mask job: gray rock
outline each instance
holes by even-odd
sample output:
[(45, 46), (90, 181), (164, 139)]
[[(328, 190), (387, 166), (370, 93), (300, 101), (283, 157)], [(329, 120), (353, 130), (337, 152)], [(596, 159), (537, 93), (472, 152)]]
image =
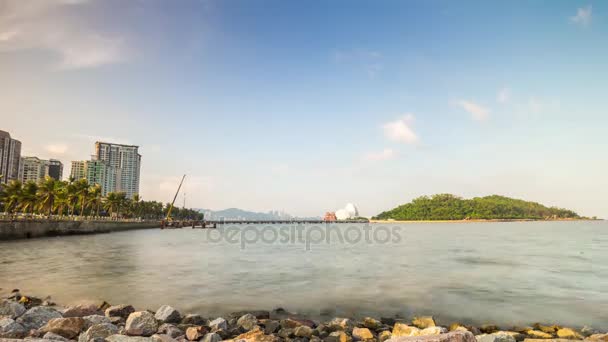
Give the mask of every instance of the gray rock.
[(280, 327), (280, 323), (277, 321), (273, 320), (271, 321), (267, 321), (265, 324), (265, 328), (264, 330), (265, 334), (272, 334), (278, 331)]
[(220, 317), (209, 322), (209, 326), (213, 331), (220, 330), (227, 330), (228, 328), (228, 323), (224, 318)]
[(216, 333), (208, 333), (203, 337), (202, 342), (218, 342), (222, 341), (222, 337), (218, 334)]
[(173, 338), (176, 338), (180, 336), (185, 335), (185, 332), (174, 325), (172, 324), (165, 323), (160, 326), (157, 332), (159, 334), (164, 334), (169, 336)]
[(62, 312), (63, 317), (81, 317), (93, 315), (97, 315), (102, 313), (95, 304), (91, 303), (84, 303), (69, 307)]
[(115, 335), (111, 335), (107, 337), (106, 337), (105, 341), (108, 342), (155, 342), (154, 338), (149, 337), (133, 336), (122, 335), (116, 334)]
[(52, 332), (47, 332), (43, 337), (43, 339), (49, 340), (62, 341), (66, 342), (70, 340), (60, 335), (56, 334)]
[(94, 325), (98, 324), (107, 323), (111, 323), (111, 321), (108, 317), (100, 315), (89, 315), (91, 316), (86, 316), (82, 318), (86, 321), (85, 328), (86, 329), (87, 329)]
[(240, 317), (237, 321), (237, 326), (241, 328), (246, 331), (250, 331), (251, 330), (256, 326), (258, 322), (256, 317), (252, 314), (248, 313)]
[(511, 335), (503, 333), (497, 332), (499, 333), (485, 334), (475, 336), (477, 341), (478, 342), (516, 342), (516, 339)]
[(153, 314), (147, 311), (139, 311), (130, 314), (126, 322), (125, 329), (128, 335), (135, 336), (150, 336), (156, 333), (158, 329), (158, 324)]
[(312, 335), (313, 330), (310, 327), (302, 325), (295, 328), (294, 333), (295, 336), (298, 337), (303, 337), (310, 338)]
[(130, 305), (117, 305), (115, 306), (111, 306), (105, 310), (105, 315), (108, 317), (113, 317), (117, 316), (122, 318), (127, 319), (129, 315), (135, 311), (134, 307)]
[(8, 317), (0, 319), (0, 338), (22, 338), (27, 335), (27, 331), (23, 325)]
[(37, 306), (39, 307), (34, 307), (28, 310), (17, 319), (17, 322), (23, 325), (26, 330), (38, 329), (45, 325), (49, 320), (56, 318), (62, 318), (62, 315), (56, 310), (52, 308), (43, 306)]
[(26, 308), (22, 304), (9, 300), (4, 300), (0, 301), (0, 316), (8, 316), (13, 319), (15, 319), (22, 315), (22, 314), (26, 312)]
[(386, 340), (388, 342), (476, 342), (475, 336), (471, 332), (467, 331), (453, 331), (448, 333), (437, 335), (413, 336), (407, 336), (397, 337)]
[(205, 325), (206, 323), (206, 319), (200, 315), (198, 314), (188, 314), (183, 318), (181, 322), (182, 324), (197, 325)]
[(172, 307), (167, 305), (162, 305), (157, 311), (155, 315), (156, 319), (162, 322), (169, 323), (179, 323), (181, 320), (181, 314), (176, 309)]
[(168, 335), (164, 334), (155, 334), (150, 337), (156, 342), (178, 342), (174, 338)]
[(97, 339), (104, 339), (111, 335), (117, 334), (119, 330), (116, 326), (110, 323), (102, 323), (91, 326), (83, 333), (79, 335), (78, 341), (81, 342), (97, 341)]

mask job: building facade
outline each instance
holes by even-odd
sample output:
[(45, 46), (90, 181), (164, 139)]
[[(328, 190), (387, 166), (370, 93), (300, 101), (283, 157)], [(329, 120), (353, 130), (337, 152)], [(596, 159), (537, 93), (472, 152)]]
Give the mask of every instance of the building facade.
[(0, 130), (0, 176), (1, 174), (0, 183), (6, 184), (12, 180), (18, 180), (19, 178), (21, 151), (21, 142), (15, 139), (12, 139), (9, 133)]
[(63, 164), (61, 161), (54, 159), (50, 159), (49, 162), (49, 168), (48, 175), (56, 180), (62, 180), (63, 176)]
[(40, 159), (37, 157), (22, 157), (20, 167), (19, 178), (23, 183), (30, 182), (38, 183), (42, 180), (49, 175), (49, 161)]
[(71, 164), (70, 178), (77, 180), (81, 179), (86, 178), (86, 165), (87, 161), (72, 161)]
[(124, 192), (128, 198), (133, 198), (134, 195), (139, 194), (140, 173), (141, 161), (141, 156), (138, 152), (138, 146), (117, 144), (102, 142), (96, 142), (95, 147), (95, 160), (106, 162), (110, 166), (109, 173), (115, 173), (113, 191), (120, 192)]

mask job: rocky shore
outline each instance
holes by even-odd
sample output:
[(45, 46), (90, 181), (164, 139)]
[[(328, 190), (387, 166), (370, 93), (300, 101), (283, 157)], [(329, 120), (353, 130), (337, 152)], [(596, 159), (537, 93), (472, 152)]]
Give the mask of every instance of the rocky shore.
[(21, 300), (9, 299), (0, 301), (0, 342), (30, 341), (35, 342), (69, 341), (88, 342), (189, 342), (193, 341), (210, 342), (228, 341), (235, 342), (279, 342), (283, 341), (304, 342), (498, 342), (570, 342), (574, 340), (583, 340), (587, 342), (608, 342), (608, 334), (586, 327), (579, 330), (555, 325), (534, 324), (520, 327), (499, 327), (495, 325), (470, 326), (457, 323), (441, 326), (430, 316), (416, 317), (412, 320), (397, 318), (365, 318), (361, 320), (337, 318), (324, 322), (314, 321), (280, 309), (269, 311), (236, 312), (225, 317), (203, 317), (197, 314), (184, 314), (167, 304), (154, 311), (139, 311), (130, 305), (117, 305), (88, 303), (69, 307), (60, 307), (49, 301), (34, 301), (26, 298)]

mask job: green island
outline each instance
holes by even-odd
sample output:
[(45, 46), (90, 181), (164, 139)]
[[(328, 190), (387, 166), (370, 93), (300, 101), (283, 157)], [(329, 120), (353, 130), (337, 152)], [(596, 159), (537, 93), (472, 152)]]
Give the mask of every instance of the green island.
[(379, 214), (372, 219), (377, 220), (421, 221), (426, 220), (546, 220), (569, 219), (585, 219), (575, 212), (567, 209), (552, 207), (548, 207), (538, 203), (496, 195), (466, 199), (450, 194), (437, 194), (430, 196), (423, 196), (416, 198), (410, 202)]

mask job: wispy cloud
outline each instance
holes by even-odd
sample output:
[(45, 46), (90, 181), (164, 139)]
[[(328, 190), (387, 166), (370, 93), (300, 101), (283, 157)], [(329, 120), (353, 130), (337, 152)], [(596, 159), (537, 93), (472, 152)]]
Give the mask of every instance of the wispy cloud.
[(69, 147), (65, 144), (61, 143), (59, 144), (50, 144), (45, 146), (44, 149), (48, 152), (55, 155), (62, 155), (66, 153)]
[(58, 56), (58, 62), (54, 62), (54, 67), (60, 69), (69, 69), (90, 68), (125, 60), (127, 53), (127, 45), (123, 37), (113, 36), (92, 28), (83, 17), (90, 6), (89, 1), (83, 0), (52, 0), (38, 1), (2, 0), (0, 15), (0, 51), (13, 51), (29, 49), (38, 49), (53, 52)]
[(364, 159), (368, 161), (380, 161), (393, 159), (396, 155), (395, 151), (389, 148), (385, 148), (385, 149), (379, 152), (375, 152), (369, 153), (364, 156)]
[(457, 102), (459, 106), (470, 114), (472, 119), (476, 121), (482, 121), (486, 120), (489, 116), (490, 111), (486, 108), (474, 102), (465, 100), (461, 100)]
[(415, 132), (411, 126), (415, 119), (412, 114), (406, 114), (403, 118), (398, 120), (386, 123), (383, 126), (384, 133), (385, 137), (393, 141), (409, 144), (416, 144), (419, 140), (418, 136)]
[(501, 103), (502, 104), (508, 103), (511, 97), (511, 92), (509, 88), (505, 87), (498, 92), (497, 97), (497, 102)]
[(587, 26), (591, 23), (592, 19), (592, 7), (593, 6), (589, 5), (588, 6), (579, 8), (577, 10), (577, 14), (569, 19), (571, 20), (571, 21), (575, 23), (583, 26)]
[(86, 140), (89, 142), (93, 142), (93, 143), (98, 141), (103, 142), (107, 142), (121, 144), (132, 145), (133, 143), (128, 139), (118, 137), (110, 136), (100, 136), (96, 135), (80, 134), (73, 135), (77, 138), (81, 139)]

